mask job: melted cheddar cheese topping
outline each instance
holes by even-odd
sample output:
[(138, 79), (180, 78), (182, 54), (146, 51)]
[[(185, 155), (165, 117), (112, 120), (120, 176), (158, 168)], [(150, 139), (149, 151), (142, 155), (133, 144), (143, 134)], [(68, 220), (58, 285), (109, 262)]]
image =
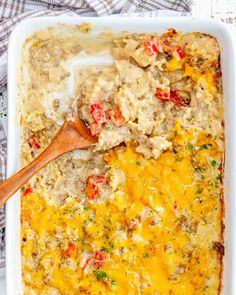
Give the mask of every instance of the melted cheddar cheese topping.
[[(202, 134), (195, 145), (186, 144), (193, 135), (182, 133), (180, 128), (176, 125), (175, 149), (162, 153), (158, 159), (145, 159), (142, 155), (135, 152), (132, 145), (117, 148), (105, 154), (105, 159), (109, 167), (110, 181), (115, 190), (110, 200), (99, 202), (92, 202), (81, 211), (73, 202), (59, 208), (48, 205), (42, 194), (34, 193), (24, 197), (22, 201), (22, 219), (30, 222), (22, 230), (23, 247), (22, 248), (23, 256), (38, 262), (36, 270), (28, 269), (23, 270), (33, 274), (29, 279), (25, 276), (25, 283), (38, 291), (45, 290), (45, 294), (50, 294), (50, 290), (60, 290), (60, 294), (85, 294), (89, 290), (90, 294), (174, 294), (178, 295), (205, 294), (215, 294), (219, 287), (221, 256), (216, 250), (215, 245), (221, 241), (221, 222), (220, 173), (221, 153), (217, 149), (216, 143)], [(84, 267), (90, 254), (99, 249), (106, 253), (106, 263), (101, 266), (88, 265)], [(74, 246), (70, 255), (66, 256), (68, 244), (72, 241)]]

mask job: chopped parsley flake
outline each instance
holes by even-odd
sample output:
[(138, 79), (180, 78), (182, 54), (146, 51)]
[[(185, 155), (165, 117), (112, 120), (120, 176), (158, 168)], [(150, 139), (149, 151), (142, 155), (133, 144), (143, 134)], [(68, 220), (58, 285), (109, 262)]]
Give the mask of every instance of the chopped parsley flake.
[(80, 240), (82, 245), (84, 246), (87, 245), (87, 241), (82, 237), (78, 239)]
[(141, 166), (141, 164), (138, 160), (136, 163), (137, 166)]
[(204, 144), (201, 146), (205, 149), (210, 149), (212, 146), (212, 144)]
[(102, 246), (101, 249), (102, 251), (109, 252), (109, 251), (106, 247)]
[(219, 165), (217, 161), (216, 160), (212, 160), (211, 163), (212, 168), (213, 167), (217, 167)]
[(221, 176), (219, 174), (216, 178), (217, 181), (218, 179), (218, 182), (221, 178)]
[(116, 281), (110, 278), (106, 273), (107, 272), (102, 271), (98, 271), (100, 272), (94, 270), (93, 272), (96, 277), (97, 281), (99, 281), (104, 278), (108, 280), (107, 281), (111, 283), (111, 285), (114, 285), (112, 286), (116, 285)]
[(196, 192), (196, 194), (201, 194), (202, 193), (204, 189), (202, 188), (198, 188)]
[(108, 243), (111, 248), (115, 247), (114, 246), (112, 242), (110, 240)]
[(194, 148), (194, 145), (191, 145), (191, 144), (187, 146), (187, 149), (190, 150), (194, 150), (195, 146)]

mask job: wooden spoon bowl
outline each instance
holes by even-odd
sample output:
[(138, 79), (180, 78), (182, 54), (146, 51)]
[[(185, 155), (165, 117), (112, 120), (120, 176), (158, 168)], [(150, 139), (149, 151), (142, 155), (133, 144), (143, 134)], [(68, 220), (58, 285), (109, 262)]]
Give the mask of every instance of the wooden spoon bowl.
[(89, 130), (81, 119), (77, 118), (71, 121), (67, 120), (65, 121), (58, 133), (49, 146), (36, 158), (32, 162), (17, 173), (5, 181), (0, 184), (0, 205), (4, 204), (16, 191), (20, 188), (35, 174), (46, 165), (53, 160), (62, 155), (70, 151), (77, 149), (83, 149), (89, 147), (93, 145), (97, 142), (97, 138), (92, 136)]

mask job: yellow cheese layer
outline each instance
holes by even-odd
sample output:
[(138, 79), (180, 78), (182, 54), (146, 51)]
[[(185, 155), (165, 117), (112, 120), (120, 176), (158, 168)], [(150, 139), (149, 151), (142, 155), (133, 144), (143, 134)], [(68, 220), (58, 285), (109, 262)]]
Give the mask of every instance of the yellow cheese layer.
[(192, 78), (195, 82), (202, 85), (210, 94), (215, 95), (216, 93), (216, 83), (214, 78), (215, 72), (213, 69), (207, 69), (203, 72), (201, 72), (197, 71), (195, 67), (190, 65), (183, 59), (181, 59), (173, 58), (168, 62), (166, 67), (167, 71), (171, 72), (184, 69), (184, 76), (188, 76)]
[(185, 63), (185, 69), (184, 76), (188, 76), (192, 78), (193, 80), (199, 84), (200, 84), (211, 94), (215, 95), (216, 93), (216, 83), (214, 77), (214, 71), (209, 69), (205, 70), (204, 73), (198, 72), (196, 70), (193, 66), (191, 66), (187, 63)]
[[(48, 205), (42, 194), (34, 193), (22, 198), (22, 253), (27, 265), (23, 271), (24, 281), (26, 285), (43, 294), (48, 294), (56, 289), (62, 294), (94, 294), (125, 294), (194, 295), (201, 294), (216, 295), (219, 287), (221, 266), (220, 257), (213, 245), (221, 240), (221, 211), (219, 166), (221, 155), (214, 141), (202, 134), (195, 145), (190, 144), (191, 134), (182, 134), (180, 126), (176, 126), (176, 137), (173, 142), (178, 148), (162, 153), (158, 160), (152, 159), (148, 160), (134, 151), (132, 146), (114, 149), (106, 154), (105, 158), (110, 168), (110, 179), (118, 172), (123, 174), (123, 180), (115, 186), (113, 195), (107, 200), (90, 202), (88, 206), (82, 210), (76, 207), (76, 200), (59, 208)], [(104, 248), (107, 254), (106, 263), (102, 267), (90, 266), (83, 271), (85, 261), (84, 256)], [(75, 249), (69, 258), (65, 253), (70, 241), (74, 243)]]

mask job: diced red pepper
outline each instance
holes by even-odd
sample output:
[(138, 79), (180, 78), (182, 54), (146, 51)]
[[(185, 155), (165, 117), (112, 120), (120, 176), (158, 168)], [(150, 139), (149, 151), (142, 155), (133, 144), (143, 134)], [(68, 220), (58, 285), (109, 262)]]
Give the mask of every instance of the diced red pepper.
[(23, 193), (24, 196), (26, 196), (32, 193), (33, 192), (33, 188), (29, 185), (31, 184), (28, 184)]
[(121, 111), (119, 109), (115, 109), (110, 111), (109, 110), (109, 115), (113, 122), (117, 127), (120, 127), (124, 125), (125, 124), (125, 120), (123, 116), (122, 115)]
[(166, 52), (173, 52), (175, 51), (178, 55), (179, 58), (182, 59), (185, 57), (185, 54), (181, 46), (176, 46), (172, 44), (169, 44), (168, 40), (167, 39), (163, 40), (156, 40), (156, 38), (152, 38), (154, 39), (145, 42), (144, 44), (147, 55), (152, 56), (155, 54), (162, 53), (163, 51)]
[(84, 271), (86, 267), (90, 264), (92, 264), (97, 267), (103, 267), (105, 265), (106, 261), (106, 260), (108, 257), (108, 253), (102, 250), (99, 250), (94, 253), (93, 257), (91, 257), (87, 258), (87, 259), (82, 269)]
[(35, 149), (40, 149), (41, 145), (38, 137), (36, 136), (32, 136), (32, 138), (30, 138), (29, 142), (30, 146), (34, 148)]
[(170, 100), (170, 93), (168, 91), (164, 90), (160, 90), (156, 92), (155, 95), (161, 102), (165, 102)]
[(187, 105), (180, 95), (179, 94), (177, 90), (170, 90), (170, 94), (168, 91), (162, 90), (160, 90), (156, 92), (155, 95), (161, 102), (165, 102), (170, 101), (174, 102), (178, 107), (185, 106)]
[(95, 199), (100, 196), (101, 191), (99, 187), (99, 184), (105, 184), (107, 181), (105, 177), (101, 175), (99, 176), (92, 176), (88, 177), (87, 181), (86, 182), (86, 190), (85, 188), (86, 193), (90, 199)]
[(102, 131), (103, 125), (103, 124), (107, 122), (106, 114), (104, 110), (102, 104), (104, 103), (101, 101), (90, 105), (89, 108), (91, 114), (94, 120), (94, 121), (90, 126), (90, 131), (92, 136), (98, 136), (101, 131)]
[(92, 258), (91, 257), (87, 259), (82, 269), (84, 271), (86, 267), (90, 264), (91, 261), (92, 263)]
[(95, 252), (94, 257), (94, 265), (98, 267), (103, 267), (105, 265), (106, 261), (106, 260), (108, 256), (107, 252), (106, 252), (102, 250), (99, 250)]
[(180, 59), (181, 59), (185, 58), (185, 54), (182, 48), (183, 47), (177, 46), (176, 49), (176, 51)]
[(94, 122), (98, 124), (99, 125), (101, 125), (107, 122), (106, 114), (103, 108), (103, 102), (101, 101), (90, 105), (89, 108), (91, 114), (94, 120)]
[(65, 253), (66, 253), (66, 256), (71, 257), (73, 252), (75, 251), (76, 247), (75, 243), (71, 242), (68, 244), (68, 246)]
[(160, 52), (159, 47), (158, 47), (156, 38), (152, 38), (154, 39), (147, 41), (144, 43), (145, 51), (147, 55), (152, 56), (155, 54), (161, 53)]
[(89, 198), (90, 199), (95, 199), (99, 197), (100, 193), (101, 193), (100, 188), (93, 184), (89, 184), (86, 186), (86, 190), (85, 190), (87, 195)]
[(105, 176), (101, 175), (97, 176), (90, 176), (93, 177), (93, 182), (96, 184), (106, 184), (107, 182), (107, 180)]
[(158, 40), (159, 44), (161, 44), (162, 47), (165, 52), (172, 52), (172, 53), (176, 52), (179, 58), (181, 59), (185, 58), (185, 54), (181, 46), (177, 46), (170, 44), (169, 43), (167, 40)]
[(177, 90), (171, 90), (170, 93), (170, 100), (175, 103), (178, 107), (185, 106), (187, 105), (180, 95), (179, 94)]

